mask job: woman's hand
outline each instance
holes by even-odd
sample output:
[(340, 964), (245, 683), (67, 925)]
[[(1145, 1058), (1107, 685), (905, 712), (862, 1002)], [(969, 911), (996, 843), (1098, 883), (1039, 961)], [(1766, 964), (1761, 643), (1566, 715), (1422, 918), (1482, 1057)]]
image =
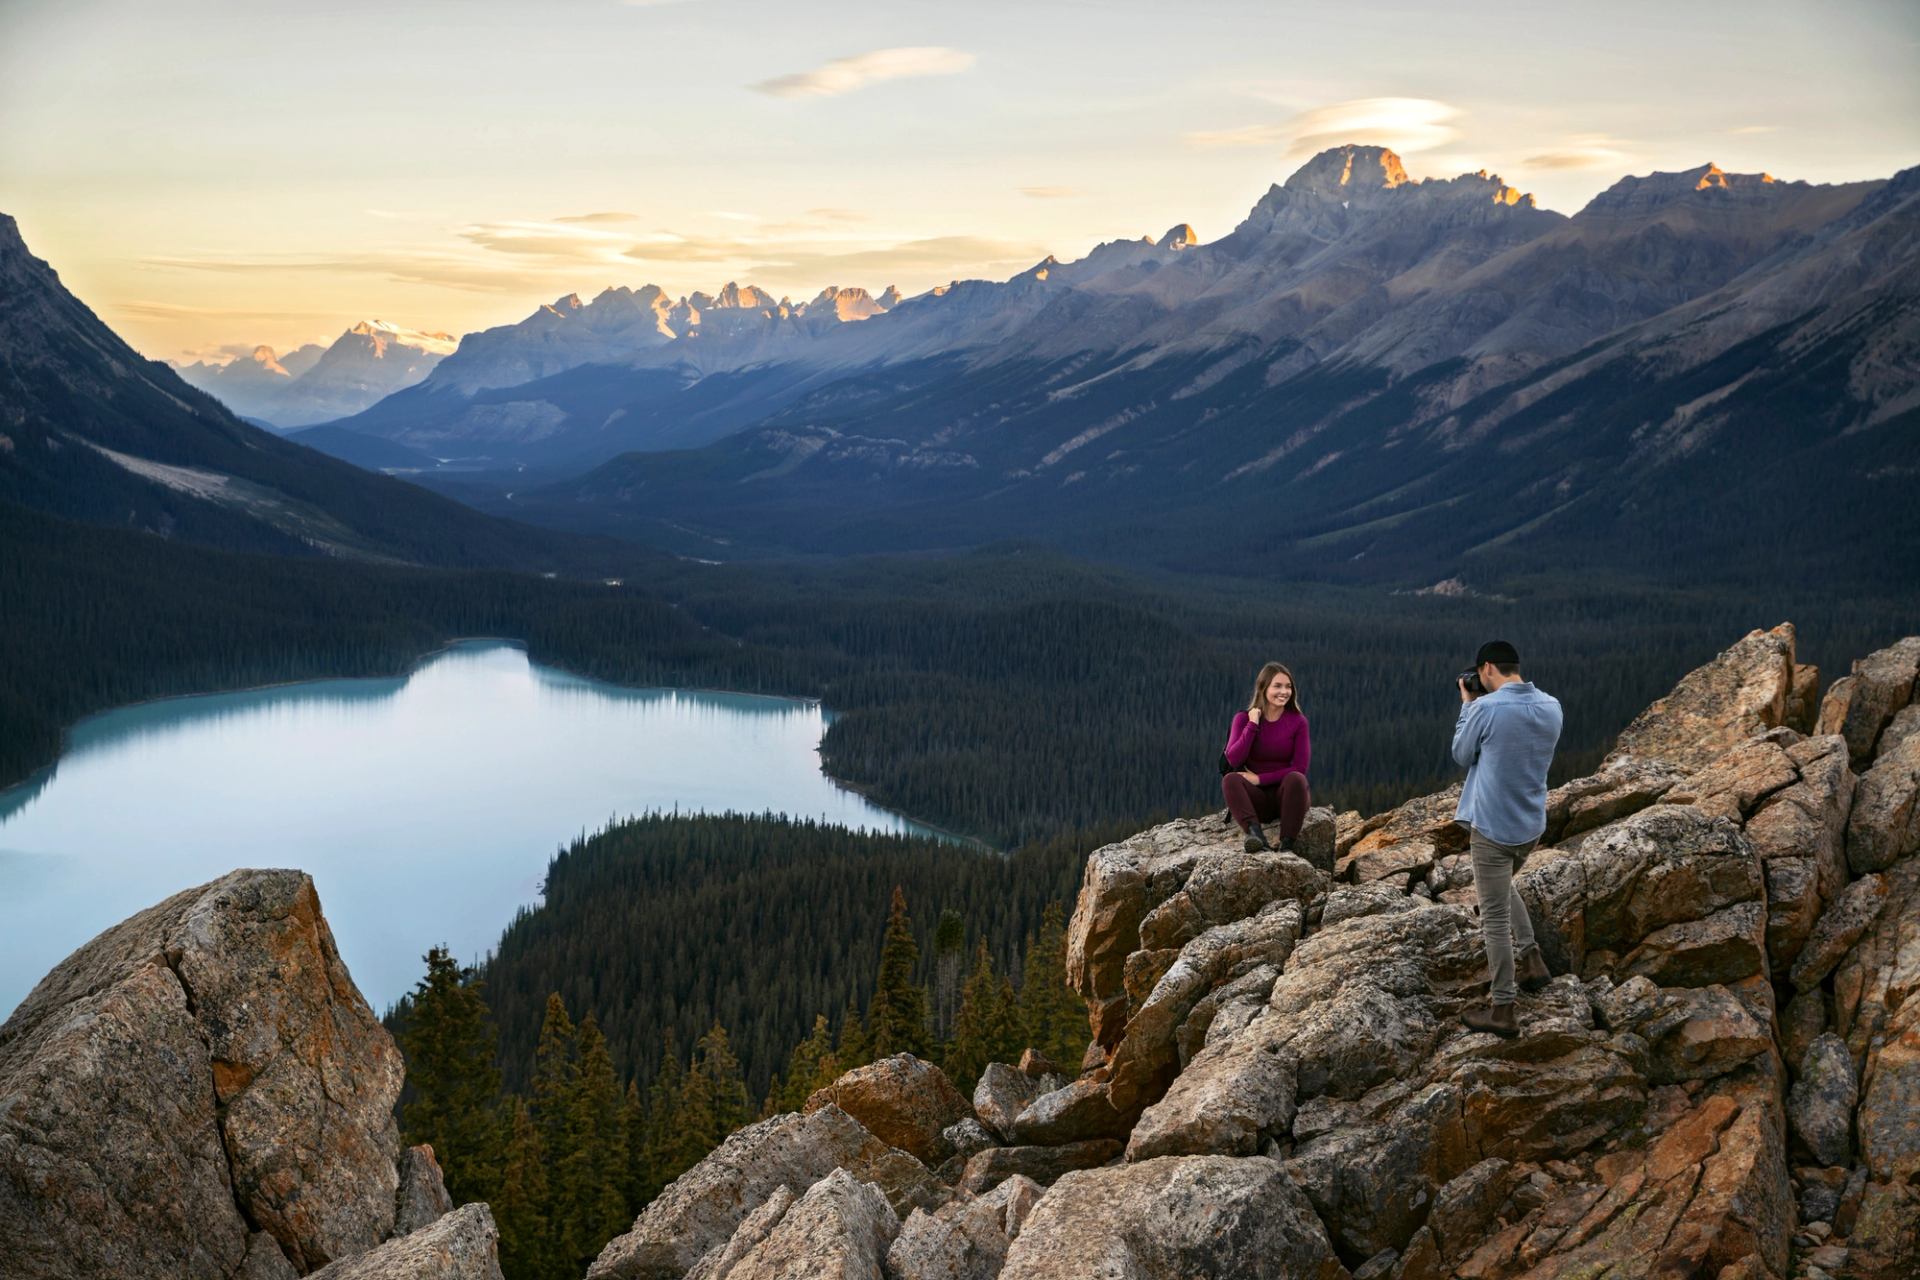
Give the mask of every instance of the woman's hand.
[(1259, 785), (1259, 775), (1255, 772), (1249, 769), (1243, 769), (1238, 772), (1247, 782), (1253, 785)]
[(1247, 712), (1250, 724), (1258, 725), (1261, 721), (1264, 708), (1256, 707)]

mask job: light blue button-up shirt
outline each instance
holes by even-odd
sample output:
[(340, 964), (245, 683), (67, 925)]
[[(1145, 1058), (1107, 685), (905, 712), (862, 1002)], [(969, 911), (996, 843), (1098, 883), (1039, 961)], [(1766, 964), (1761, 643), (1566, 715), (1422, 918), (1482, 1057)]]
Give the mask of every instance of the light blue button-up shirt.
[(1546, 825), (1547, 775), (1564, 717), (1558, 700), (1536, 689), (1529, 681), (1514, 681), (1461, 706), (1451, 746), (1454, 761), (1468, 770), (1455, 816), (1489, 839), (1501, 844), (1523, 844), (1541, 837)]

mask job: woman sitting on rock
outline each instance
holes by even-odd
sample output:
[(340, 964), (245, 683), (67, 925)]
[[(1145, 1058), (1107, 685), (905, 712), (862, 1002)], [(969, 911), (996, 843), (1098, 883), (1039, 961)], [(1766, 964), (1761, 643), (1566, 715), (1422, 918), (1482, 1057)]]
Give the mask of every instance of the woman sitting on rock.
[(1222, 776), (1223, 797), (1234, 820), (1246, 834), (1245, 849), (1250, 852), (1271, 848), (1261, 823), (1280, 820), (1280, 850), (1291, 853), (1311, 803), (1306, 773), (1310, 759), (1308, 720), (1301, 711), (1292, 672), (1280, 662), (1270, 662), (1261, 667), (1248, 708), (1233, 718), (1224, 758), (1231, 769)]

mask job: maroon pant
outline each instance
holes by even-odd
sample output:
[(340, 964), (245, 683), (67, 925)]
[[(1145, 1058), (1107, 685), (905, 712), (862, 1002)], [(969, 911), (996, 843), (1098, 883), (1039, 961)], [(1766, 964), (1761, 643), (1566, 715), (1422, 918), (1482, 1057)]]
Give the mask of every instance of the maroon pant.
[(1298, 835), (1310, 806), (1310, 794), (1305, 776), (1297, 772), (1288, 773), (1275, 786), (1262, 786), (1249, 781), (1239, 771), (1222, 776), (1222, 789), (1226, 804), (1234, 820), (1243, 831), (1253, 821), (1266, 822), (1279, 818), (1281, 839), (1292, 839)]

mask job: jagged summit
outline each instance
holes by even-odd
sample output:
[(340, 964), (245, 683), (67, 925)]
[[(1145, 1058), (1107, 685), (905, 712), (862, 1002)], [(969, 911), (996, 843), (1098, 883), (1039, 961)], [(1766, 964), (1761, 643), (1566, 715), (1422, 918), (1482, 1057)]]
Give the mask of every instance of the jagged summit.
[(1717, 207), (1762, 206), (1814, 188), (1803, 181), (1785, 182), (1768, 173), (1732, 173), (1711, 162), (1686, 170), (1625, 176), (1593, 198), (1582, 212), (1633, 212), (1673, 203), (1714, 201)]
[(1346, 199), (1358, 193), (1394, 188), (1411, 182), (1398, 155), (1386, 147), (1349, 144), (1319, 152), (1287, 179), (1283, 187), (1289, 191)]
[(1157, 243), (1156, 248), (1171, 250), (1182, 250), (1198, 244), (1197, 237), (1191, 225), (1183, 222), (1169, 229)]

